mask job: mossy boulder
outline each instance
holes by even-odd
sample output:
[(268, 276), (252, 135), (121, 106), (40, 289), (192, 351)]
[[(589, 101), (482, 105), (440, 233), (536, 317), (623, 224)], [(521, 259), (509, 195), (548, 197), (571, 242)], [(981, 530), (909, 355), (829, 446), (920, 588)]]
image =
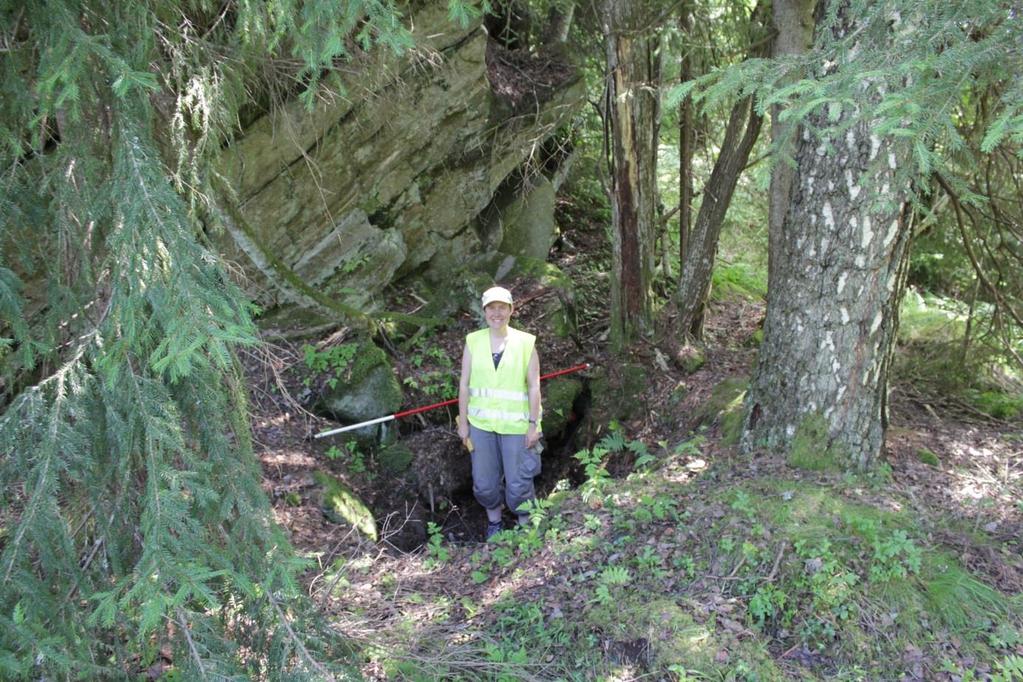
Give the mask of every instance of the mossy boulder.
[(623, 421), (637, 417), (647, 412), (647, 406), (641, 398), (646, 388), (648, 368), (640, 364), (626, 362), (619, 365), (612, 373), (603, 368), (595, 368), (589, 384), (592, 400), (589, 416), (595, 424), (607, 424), (613, 420)]
[(717, 422), (721, 429), (722, 439), (725, 444), (732, 445), (738, 443), (741, 432), (744, 402), (749, 383), (748, 377), (738, 376), (724, 379), (714, 386), (709, 397), (693, 415), (693, 426)]
[[(394, 414), (402, 404), (403, 393), (394, 371), (384, 351), (368, 341), (362, 343), (356, 352), (350, 367), (336, 376), (336, 382), (325, 386), (315, 406), (317, 412), (341, 422), (350, 424)], [(361, 440), (378, 440), (381, 430), (375, 426), (358, 429), (355, 434)]]
[(688, 344), (680, 348), (675, 358), (675, 362), (680, 369), (687, 374), (692, 374), (704, 366), (706, 359), (703, 350), (691, 344)]
[(556, 438), (564, 432), (571, 419), (574, 419), (573, 406), (576, 400), (583, 391), (583, 384), (580, 380), (569, 377), (559, 377), (546, 382), (543, 386), (543, 403), (544, 409), (542, 425), (545, 438)]
[(347, 522), (374, 541), (378, 538), (376, 522), (371, 510), (350, 487), (336, 477), (321, 471), (314, 471), (313, 475), (314, 479), (321, 487), (321, 507), (326, 517), (337, 523)]

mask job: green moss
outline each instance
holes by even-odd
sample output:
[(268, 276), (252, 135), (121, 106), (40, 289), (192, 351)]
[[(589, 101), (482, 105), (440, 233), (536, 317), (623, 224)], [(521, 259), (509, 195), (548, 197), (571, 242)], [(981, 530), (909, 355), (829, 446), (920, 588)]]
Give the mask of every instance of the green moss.
[(845, 461), (843, 450), (838, 444), (832, 443), (826, 421), (818, 411), (805, 416), (796, 429), (787, 458), (788, 465), (797, 468), (818, 471), (837, 471), (842, 469)]
[(351, 385), (359, 383), (367, 377), (372, 370), (382, 365), (390, 371), (391, 367), (387, 355), (384, 350), (367, 340), (362, 342), (356, 352), (349, 372), (344, 383)]
[(377, 529), (374, 516), (369, 508), (350, 487), (335, 477), (320, 471), (315, 471), (313, 475), (314, 479), (322, 488), (322, 505), (324, 512), (327, 516), (339, 522), (343, 520), (358, 529), (373, 541), (377, 540)]
[(732, 377), (719, 382), (712, 390), (710, 396), (694, 414), (694, 419), (699, 423), (708, 423), (718, 420), (721, 427), (722, 437), (726, 444), (737, 444), (741, 431), (744, 401), (748, 385), (748, 377)]
[(685, 345), (679, 352), (676, 357), (679, 365), (683, 372), (687, 374), (691, 374), (703, 367), (706, 361), (704, 352), (700, 349), (691, 345)]
[(927, 448), (919, 448), (916, 453), (918, 460), (928, 465), (935, 467), (940, 466), (940, 461), (937, 455)]
[(593, 370), (589, 386), (593, 398), (590, 417), (594, 423), (605, 424), (615, 420), (621, 421), (634, 418), (644, 411), (644, 405), (638, 398), (645, 390), (648, 370), (645, 366), (633, 363), (623, 363), (612, 376), (603, 368), (598, 367)]
[(412, 463), (414, 456), (410, 449), (403, 444), (395, 442), (378, 453), (377, 460), (383, 470), (393, 474), (400, 474), (406, 471)]
[(733, 446), (738, 444), (741, 437), (744, 412), (744, 392), (721, 414), (721, 442), (725, 445)]
[(558, 436), (563, 432), (572, 413), (573, 405), (583, 388), (582, 382), (572, 377), (560, 377), (547, 381), (543, 386), (543, 430), (546, 437)]
[(756, 300), (766, 298), (767, 286), (767, 272), (751, 264), (743, 262), (737, 262), (732, 264), (719, 263), (714, 269), (712, 277), (711, 299), (716, 300), (722, 300), (735, 297)]
[[(645, 641), (649, 646), (649, 668), (653, 671), (663, 672), (684, 670), (698, 675), (697, 679), (756, 679), (772, 680), (784, 678), (764, 644), (747, 638), (739, 639), (711, 619), (704, 622), (698, 622), (672, 598), (652, 598), (646, 593), (628, 592), (612, 604), (597, 605), (587, 612), (584, 625), (587, 631), (600, 631), (606, 640), (614, 642)], [(721, 651), (728, 651), (728, 657), (722, 657)], [(744, 675), (734, 676), (741, 670)]]

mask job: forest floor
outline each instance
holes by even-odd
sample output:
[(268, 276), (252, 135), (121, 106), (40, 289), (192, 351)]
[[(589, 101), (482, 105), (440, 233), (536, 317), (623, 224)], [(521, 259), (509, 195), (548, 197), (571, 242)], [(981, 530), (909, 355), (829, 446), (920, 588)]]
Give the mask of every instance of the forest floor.
[[(571, 444), (589, 456), (590, 469), (564, 451), (559, 480), (544, 479), (543, 502), (531, 528), (504, 532), (496, 542), (480, 542), (484, 518), (467, 493), (427, 516), (439, 525), (417, 549), (395, 541), (412, 514), (378, 517), (379, 541), (324, 516), (311, 472), (326, 468), (372, 499), (371, 488), (388, 486), (370, 455), (357, 463), (326, 457), (327, 444), (309, 437), (332, 424), (307, 413), (300, 402), (302, 357), (297, 345), (282, 343), (249, 360), (255, 444), (277, 520), (316, 567), (305, 577), (309, 593), (340, 632), (363, 646), (362, 674), (371, 679), (1011, 679), (1023, 679), (1023, 435), (1020, 426), (942, 407), (906, 383), (892, 387), (892, 419), (881, 464), (872, 475), (792, 469), (777, 455), (744, 456), (724, 439), (717, 387), (748, 378), (757, 351), (752, 339), (763, 317), (763, 302), (733, 295), (716, 301), (708, 308), (703, 367), (686, 374), (671, 341), (639, 347), (635, 359), (648, 367), (638, 416)], [(522, 301), (516, 325), (539, 333), (544, 371), (588, 361), (606, 367), (606, 263), (574, 261), (596, 234), (567, 232), (553, 253), (555, 262), (573, 277), (578, 295), (580, 337), (560, 340), (547, 328), (539, 302), (547, 293), (537, 280), (520, 279), (513, 288)], [(458, 449), (453, 425), (424, 422), (402, 428), (410, 448)], [(462, 338), (473, 322), (466, 315), (430, 339), (457, 362)], [(405, 357), (393, 357), (399, 375), (417, 371)]]

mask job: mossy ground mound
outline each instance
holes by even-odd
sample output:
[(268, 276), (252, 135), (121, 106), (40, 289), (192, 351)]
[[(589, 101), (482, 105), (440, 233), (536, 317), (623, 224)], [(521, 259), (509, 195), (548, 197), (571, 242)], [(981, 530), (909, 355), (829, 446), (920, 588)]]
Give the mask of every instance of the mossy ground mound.
[[(572, 490), (562, 486), (535, 507), (532, 525), (481, 545), (449, 545), (442, 537), (419, 558), (405, 562), (405, 571), (421, 560), (426, 568), (404, 583), (395, 606), (409, 610), (382, 630), (371, 664), (391, 676), (412, 679), (713, 679), (732, 680), (944, 678), (951, 674), (1008, 679), (1023, 646), (1023, 601), (1002, 590), (991, 575), (961, 562), (961, 549), (939, 541), (956, 523), (937, 512), (923, 519), (896, 489), (845, 473), (801, 478), (780, 461), (759, 460), (757, 477), (749, 478), (750, 461), (706, 465), (705, 439), (652, 447), (613, 433), (579, 457), (588, 463), (586, 483)], [(605, 465), (617, 450), (643, 452), (634, 472), (621, 480), (608, 477)], [(971, 552), (999, 552), (996, 541), (974, 536)], [(356, 598), (352, 591), (337, 594), (340, 600)]]

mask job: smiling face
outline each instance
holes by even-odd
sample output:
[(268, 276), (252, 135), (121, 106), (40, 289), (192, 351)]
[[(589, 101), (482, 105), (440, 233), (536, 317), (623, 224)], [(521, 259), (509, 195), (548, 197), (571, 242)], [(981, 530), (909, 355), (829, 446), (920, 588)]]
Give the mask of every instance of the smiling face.
[(487, 305), (484, 309), (485, 319), (489, 328), (494, 331), (503, 331), (508, 324), (513, 310), (512, 306), (503, 302), (495, 301)]

